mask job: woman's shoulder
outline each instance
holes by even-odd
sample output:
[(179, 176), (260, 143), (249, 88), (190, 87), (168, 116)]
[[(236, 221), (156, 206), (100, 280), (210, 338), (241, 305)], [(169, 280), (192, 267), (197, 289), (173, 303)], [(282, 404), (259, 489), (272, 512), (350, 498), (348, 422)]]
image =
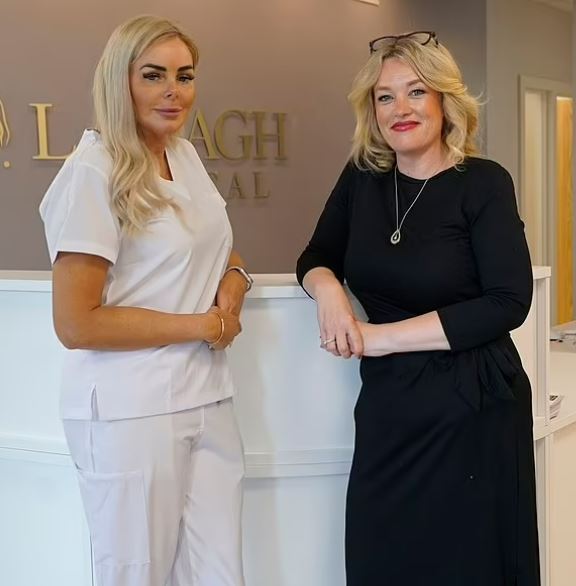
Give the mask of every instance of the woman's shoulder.
[(512, 181), (510, 173), (499, 163), (491, 159), (477, 156), (468, 156), (457, 168), (463, 172), (465, 177), (468, 177), (474, 180), (493, 181), (503, 181), (507, 183)]
[(477, 216), (488, 204), (496, 202), (515, 202), (515, 192), (513, 180), (509, 172), (500, 164), (496, 161), (480, 157), (467, 157), (463, 163), (458, 166), (459, 190), (462, 196), (463, 208), (471, 217)]
[(391, 173), (391, 170), (375, 170), (359, 166), (354, 160), (350, 159), (345, 164), (341, 172), (340, 179), (358, 188), (363, 189), (374, 184), (379, 184), (383, 178)]
[(349, 195), (352, 191), (356, 191), (370, 175), (369, 171), (361, 169), (353, 160), (349, 159), (345, 163), (341, 170), (335, 185), (334, 190)]
[(97, 130), (87, 128), (84, 132), (78, 144), (66, 162), (71, 167), (75, 167), (85, 165), (90, 167), (107, 177), (110, 173), (112, 169), (112, 158), (104, 145), (101, 135)]
[(98, 132), (93, 130), (86, 130), (70, 156), (65, 161), (51, 182), (40, 204), (40, 212), (43, 218), (49, 209), (64, 203), (67, 205), (71, 198), (88, 186), (90, 187), (85, 193), (108, 196), (108, 180), (112, 167), (112, 159), (105, 148)]

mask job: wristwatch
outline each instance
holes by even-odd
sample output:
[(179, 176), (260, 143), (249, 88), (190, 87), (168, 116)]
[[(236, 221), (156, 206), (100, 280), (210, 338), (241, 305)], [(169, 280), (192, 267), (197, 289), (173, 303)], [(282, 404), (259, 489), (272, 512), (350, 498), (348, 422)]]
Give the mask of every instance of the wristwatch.
[(250, 290), (252, 286), (254, 281), (250, 274), (241, 266), (231, 266), (226, 269), (224, 275), (230, 271), (235, 270), (245, 279), (246, 283), (246, 291)]

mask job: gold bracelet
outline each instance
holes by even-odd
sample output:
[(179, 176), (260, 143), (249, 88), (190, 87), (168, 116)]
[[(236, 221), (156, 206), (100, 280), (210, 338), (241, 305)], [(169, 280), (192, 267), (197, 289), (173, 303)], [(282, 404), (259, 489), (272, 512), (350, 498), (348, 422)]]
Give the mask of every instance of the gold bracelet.
[(220, 321), (220, 327), (221, 327), (219, 336), (214, 341), (210, 342), (207, 339), (207, 342), (211, 350), (212, 348), (222, 340), (223, 336), (224, 336), (225, 326), (224, 320), (220, 313), (218, 309), (214, 308), (208, 313), (215, 314)]

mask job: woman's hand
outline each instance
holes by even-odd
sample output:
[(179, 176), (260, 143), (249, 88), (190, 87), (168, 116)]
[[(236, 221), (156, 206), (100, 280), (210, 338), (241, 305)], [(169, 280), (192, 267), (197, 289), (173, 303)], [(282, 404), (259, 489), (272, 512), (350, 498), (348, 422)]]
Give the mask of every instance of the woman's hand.
[(333, 355), (349, 359), (352, 355), (360, 359), (364, 352), (363, 339), (350, 302), (341, 284), (335, 278), (315, 287), (315, 293), (317, 304), (317, 314), (320, 332), (321, 346)]
[(222, 278), (219, 284), (216, 295), (215, 303), (217, 307), (236, 316), (240, 315), (246, 291), (246, 281), (242, 275), (236, 270), (230, 270)]
[(207, 311), (207, 316), (213, 316), (210, 320), (207, 333), (205, 340), (213, 350), (222, 350), (229, 346), (237, 335), (241, 332), (241, 325), (238, 316), (219, 307), (213, 306)]

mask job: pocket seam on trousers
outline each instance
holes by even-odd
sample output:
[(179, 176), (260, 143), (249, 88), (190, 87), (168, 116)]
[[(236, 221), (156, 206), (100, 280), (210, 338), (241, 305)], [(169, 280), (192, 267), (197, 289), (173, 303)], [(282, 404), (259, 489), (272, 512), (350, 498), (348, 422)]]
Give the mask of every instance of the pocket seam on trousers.
[(150, 563), (150, 548), (144, 479), (142, 471), (99, 473), (78, 469), (79, 482), (92, 542), (95, 563), (105, 565), (142, 565)]

